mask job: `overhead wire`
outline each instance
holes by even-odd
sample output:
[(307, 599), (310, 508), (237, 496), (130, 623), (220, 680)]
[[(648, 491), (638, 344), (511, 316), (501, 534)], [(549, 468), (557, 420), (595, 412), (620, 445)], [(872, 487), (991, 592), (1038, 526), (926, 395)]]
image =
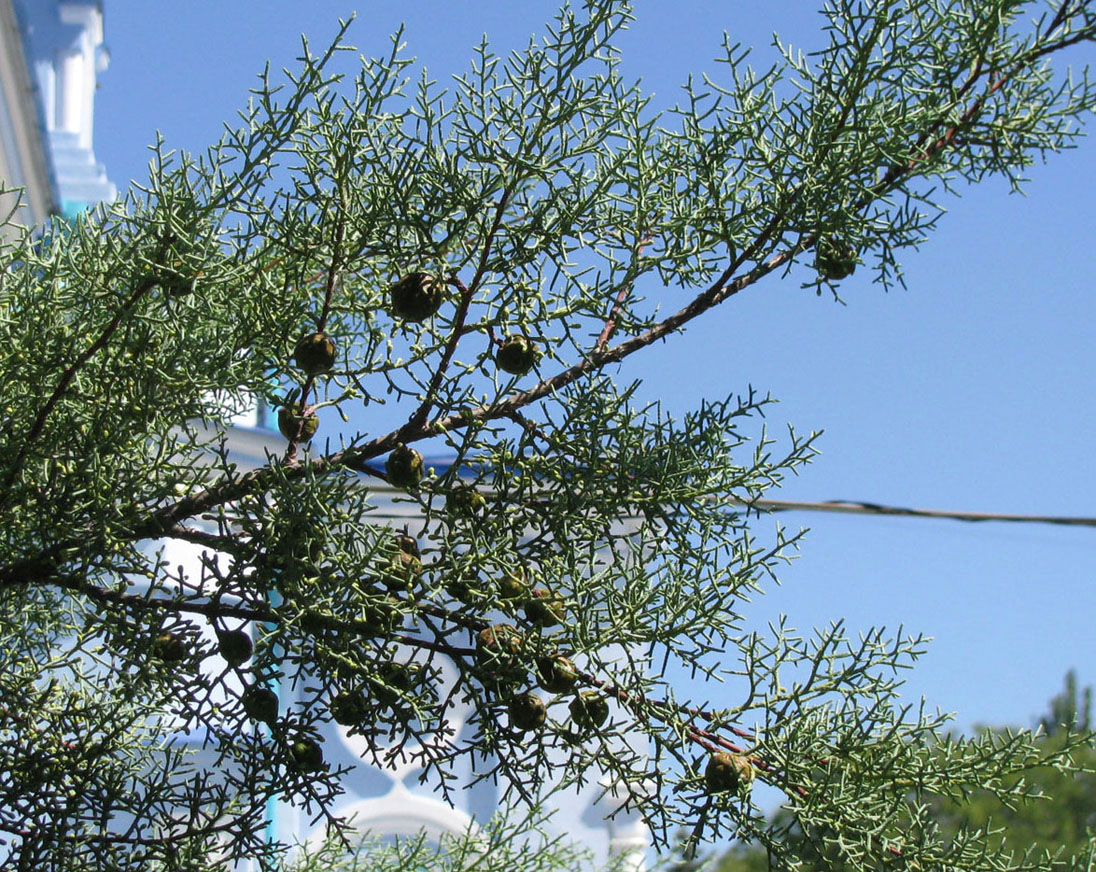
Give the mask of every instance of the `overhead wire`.
[(997, 513), (923, 509), (888, 506), (870, 502), (838, 500), (822, 502), (765, 499), (757, 499), (740, 503), (746, 506), (772, 512), (799, 511), (901, 516), (957, 520), (968, 522), (999, 522), (1051, 524), (1055, 525), (1096, 527), (1096, 517), (1087, 517)]

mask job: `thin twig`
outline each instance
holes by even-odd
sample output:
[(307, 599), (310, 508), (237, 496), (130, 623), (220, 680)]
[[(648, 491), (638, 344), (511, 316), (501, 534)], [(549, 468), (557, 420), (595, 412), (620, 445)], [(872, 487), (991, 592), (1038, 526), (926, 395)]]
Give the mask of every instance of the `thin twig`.
[(166, 537), (202, 545), (217, 550), (230, 552), (239, 548), (240, 544), (236, 535), (221, 535), (189, 527), (179, 523), (165, 533)]
[(420, 405), (411, 416), (406, 426), (419, 429), (426, 423), (446, 372), (461, 338), (464, 334), (464, 325), (473, 297), (473, 290), (454, 275), (447, 281), (458, 288), (460, 299), (448, 340)]
[[(339, 270), (346, 223), (345, 215), (340, 203), (336, 221), (331, 258), (327, 271), (324, 296), (317, 328), (319, 333), (325, 333), (326, 323), (329, 316)], [(303, 385), (299, 402), (300, 412), (297, 424), (287, 446), (284, 461), (288, 466), (296, 463), (299, 445), (309, 412), (308, 399), (317, 378), (313, 375), (308, 375)]]
[(469, 287), (473, 294), (479, 287), (486, 272), (486, 267), (496, 234), (501, 227), (507, 205), (511, 196), (511, 190), (508, 185), (503, 191), (498, 202), (492, 224), (484, 241), (483, 248), (477, 268)]
[(486, 271), (486, 267), (495, 237), (501, 225), (510, 196), (510, 188), (505, 188), (496, 207), (494, 218), (483, 243), (483, 247), (477, 268), (472, 280), (466, 287), (457, 275), (450, 276), (447, 282), (458, 288), (460, 299), (448, 340), (420, 405), (409, 419), (408, 427), (422, 427), (427, 421), (435, 399), (460, 340), (465, 333), (465, 323), (472, 301)]
[[(595, 350), (603, 350), (610, 340), (615, 329), (617, 320), (625, 299), (634, 285), (634, 276), (622, 281), (615, 300), (601, 332), (594, 346)], [(641, 258), (644, 247), (652, 241), (652, 237), (646, 235), (637, 248), (635, 259)]]

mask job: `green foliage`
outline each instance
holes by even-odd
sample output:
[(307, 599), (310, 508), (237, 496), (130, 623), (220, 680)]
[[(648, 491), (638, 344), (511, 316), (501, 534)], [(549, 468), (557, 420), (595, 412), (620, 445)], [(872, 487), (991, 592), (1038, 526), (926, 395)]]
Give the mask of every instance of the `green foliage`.
[[(946, 799), (926, 791), (918, 798), (925, 803), (924, 827), (934, 832), (943, 845), (952, 844), (940, 857), (941, 869), (963, 856), (974, 858), (981, 852), (1011, 856), (1018, 868), (1092, 869), (1096, 848), (1096, 748), (1079, 738), (1078, 729), (1087, 732), (1091, 717), (1091, 689), (1087, 687), (1079, 703), (1074, 672), (1067, 673), (1065, 690), (1050, 701), (1050, 712), (1039, 720), (1044, 732), (1035, 738), (1012, 729), (983, 730), (977, 742), (957, 743), (944, 738), (936, 752), (951, 760), (957, 747), (1007, 747), (1026, 757), (1026, 765), (998, 781)], [(773, 828), (785, 836), (804, 870), (851, 869), (838, 845), (841, 833), (827, 825), (807, 828), (785, 808), (774, 817)], [(770, 868), (766, 851), (739, 843), (714, 866), (720, 872), (759, 872)], [(894, 856), (891, 864), (900, 867), (901, 858)]]
[[(1014, 779), (1041, 764), (1066, 769), (1077, 735), (1051, 750), (1026, 733), (941, 743), (946, 719), (900, 705), (898, 676), (924, 648), (921, 637), (752, 627), (748, 607), (799, 538), (782, 530), (760, 542), (750, 528), (750, 504), (813, 457), (812, 439), (791, 432), (780, 449), (756, 422), (771, 400), (755, 393), (707, 403), (680, 422), (637, 403), (606, 371), (748, 288), (803, 264), (820, 292), (858, 261), (885, 286), (899, 278), (895, 252), (920, 243), (941, 212), (935, 197), (960, 183), (1002, 174), (1015, 185), (1033, 159), (1070, 145), (1096, 91), (1049, 65), (1057, 54), (1096, 35), (1091, 4), (1066, 1), (1029, 23), (1033, 5), (1016, 1), (829, 3), (823, 48), (757, 73), (729, 42), (719, 69), (661, 116), (637, 86), (622, 80), (612, 40), (632, 15), (624, 2), (596, 0), (561, 11), (545, 37), (502, 57), (483, 44), (449, 90), (414, 71), (399, 42), (345, 83), (327, 71), (338, 43), (277, 86), (263, 75), (240, 122), (201, 157), (154, 147), (149, 180), (115, 205), (5, 245), (0, 290), (0, 701), (0, 852), (23, 868), (173, 869), (248, 857), (274, 869), (287, 847), (265, 839), (266, 805), (282, 799), (327, 822), (334, 840), (350, 830), (330, 812), (341, 774), (310, 746), (340, 693), (362, 693), (355, 727), (380, 763), (380, 745), (414, 748), (444, 797), (459, 789), (454, 764), (473, 756), (512, 798), (532, 803), (554, 778), (564, 787), (604, 773), (662, 843), (680, 826), (696, 840), (739, 834), (794, 869), (795, 839), (763, 818), (745, 790), (709, 794), (702, 774), (712, 751), (747, 756), (761, 781), (783, 792), (803, 831), (834, 834), (826, 849), (848, 869), (874, 869), (898, 856), (906, 867), (1015, 868), (982, 836), (944, 837), (927, 806), (985, 790), (1008, 801), (1024, 791)], [(400, 445), (453, 455), (451, 470), (423, 476), (405, 496), (424, 518), (414, 562), (374, 515), (374, 467)], [(254, 400), (306, 417), (328, 409), (317, 437), (287, 425), (285, 453), (244, 474), (229, 459), (225, 426)], [(537, 664), (560, 654), (575, 664), (533, 742), (509, 724), (507, 700), (537, 684)], [(255, 724), (230, 677), (255, 686), (305, 674), (297, 701)], [(219, 674), (202, 666), (213, 649), (198, 630), (246, 627), (257, 642), (250, 660)], [(519, 568), (563, 604), (553, 622), (529, 619), (522, 599), (498, 596), (497, 581)], [(150, 553), (162, 539), (189, 542), (221, 553), (189, 573)], [(671, 676), (684, 665), (713, 682), (710, 704), (677, 699)], [(335, 359), (301, 364), (298, 343), (316, 333), (331, 338)], [(472, 705), (472, 734), (453, 743), (446, 718), (457, 699)], [(436, 277), (424, 299), (395, 301), (392, 288), (411, 275)], [(369, 425), (381, 402), (397, 406), (407, 423), (379, 436)], [(200, 766), (173, 738), (201, 732), (212, 760)], [(688, 288), (691, 300), (667, 316), (665, 287)], [(418, 859), (368, 854), (370, 868), (427, 863)], [(184, 640), (169, 663), (154, 655), (163, 634)], [(566, 715), (576, 698), (599, 715), (575, 726)], [(513, 335), (530, 344), (517, 362), (498, 352)], [(517, 627), (493, 648), (476, 640), (498, 625)], [(440, 663), (456, 665), (456, 687), (439, 686)]]
[[(944, 831), (950, 833), (973, 829), (991, 833), (991, 843), (1022, 851), (1029, 849), (1059, 856), (1063, 861), (1076, 856), (1071, 868), (1090, 869), (1096, 847), (1096, 749), (1077, 745), (1075, 735), (1089, 731), (1091, 722), (1091, 688), (1087, 686), (1079, 700), (1074, 671), (1067, 673), (1064, 691), (1051, 699), (1048, 713), (1039, 720), (1044, 737), (1038, 746), (1047, 755), (1068, 755), (1067, 765), (1062, 768), (1048, 766), (1025, 773), (1023, 786), (1016, 777), (1009, 786), (1031, 797), (1022, 802), (1002, 801), (989, 792), (977, 792), (964, 803), (951, 803), (937, 807), (933, 812)], [(1009, 731), (994, 731), (999, 735), (1008, 736)]]

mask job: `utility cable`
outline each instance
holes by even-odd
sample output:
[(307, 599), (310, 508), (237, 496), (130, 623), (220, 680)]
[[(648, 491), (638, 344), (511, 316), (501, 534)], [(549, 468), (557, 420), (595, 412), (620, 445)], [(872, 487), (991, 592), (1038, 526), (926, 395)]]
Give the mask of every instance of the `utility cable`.
[(742, 505), (774, 512), (787, 511), (804, 511), (858, 514), (888, 515), (958, 520), (969, 522), (980, 522), (991, 521), (1096, 527), (1096, 518), (1061, 516), (952, 511), (895, 507), (866, 502), (840, 500), (820, 502), (762, 499), (742, 501)]

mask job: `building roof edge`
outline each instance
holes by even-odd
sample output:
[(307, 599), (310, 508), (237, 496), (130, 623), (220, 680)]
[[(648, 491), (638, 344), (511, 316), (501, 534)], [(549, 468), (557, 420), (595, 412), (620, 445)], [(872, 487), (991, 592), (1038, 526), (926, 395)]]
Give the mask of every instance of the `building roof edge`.
[(26, 191), (27, 207), (31, 210), (35, 224), (40, 224), (50, 215), (58, 213), (60, 206), (59, 186), (52, 160), (46, 123), (37, 83), (29, 68), (28, 32), (25, 15), (18, 0), (0, 0), (0, 43), (3, 55), (7, 60), (3, 86), (16, 126), (18, 157), (26, 177), (20, 182)]

